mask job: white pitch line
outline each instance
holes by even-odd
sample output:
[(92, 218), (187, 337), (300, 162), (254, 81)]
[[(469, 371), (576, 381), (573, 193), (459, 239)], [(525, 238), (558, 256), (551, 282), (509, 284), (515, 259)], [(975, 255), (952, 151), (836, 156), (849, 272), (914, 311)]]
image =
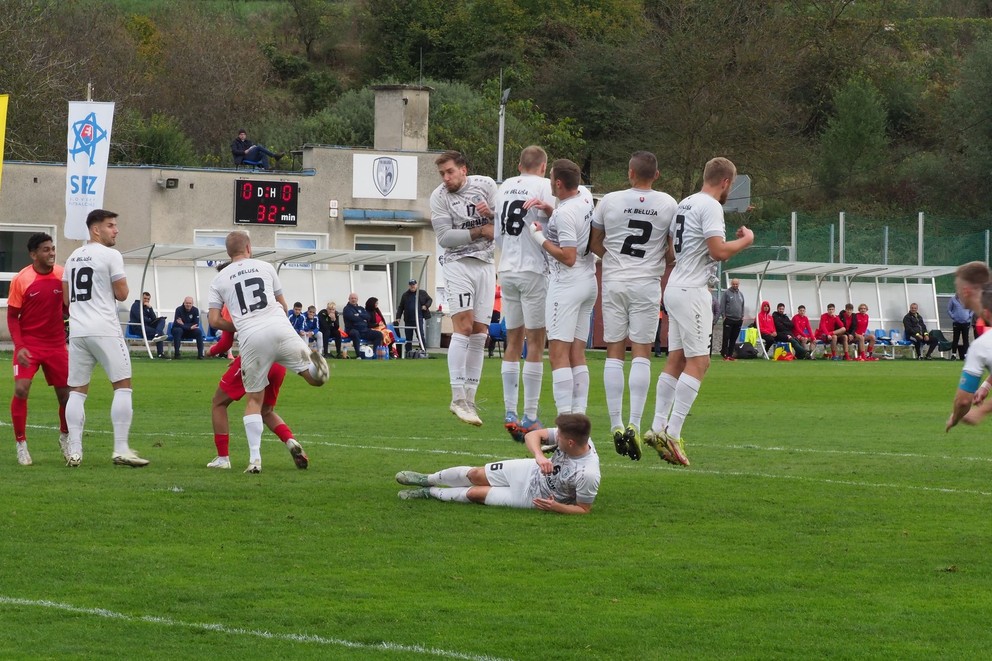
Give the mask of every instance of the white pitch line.
[(506, 661), (497, 656), (477, 655), (417, 645), (408, 645), (392, 643), (384, 641), (379, 643), (364, 643), (309, 634), (282, 634), (259, 630), (228, 626), (223, 624), (187, 622), (160, 616), (135, 616), (100, 608), (87, 608), (46, 600), (33, 600), (9, 597), (0, 595), (0, 604), (45, 608), (127, 622), (144, 623), (203, 630), (239, 636), (244, 636), (296, 643), (307, 643), (363, 650), (376, 650), (438, 656), (445, 658), (473, 661)]
[[(876, 483), (859, 481), (841, 480), (826, 478), (815, 478), (803, 476), (774, 474), (755, 472), (710, 470), (693, 468), (687, 469), (658, 465), (648, 467), (649, 470), (661, 470), (681, 475), (691, 475), (696, 474), (738, 477), (750, 477), (766, 479), (774, 479), (791, 480), (816, 483), (871, 488), (899, 489), (940, 493), (986, 496), (992, 496), (992, 492), (970, 489), (965, 489), (885, 483)], [(622, 463), (619, 468), (628, 469), (637, 468), (632, 463)]]

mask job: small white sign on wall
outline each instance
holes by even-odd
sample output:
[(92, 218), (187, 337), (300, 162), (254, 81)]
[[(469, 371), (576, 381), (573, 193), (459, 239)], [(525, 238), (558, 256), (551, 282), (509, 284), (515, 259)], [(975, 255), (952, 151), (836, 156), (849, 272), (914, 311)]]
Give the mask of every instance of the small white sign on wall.
[(417, 195), (418, 158), (413, 156), (398, 156), (367, 154), (354, 154), (353, 159), (353, 198), (416, 200)]

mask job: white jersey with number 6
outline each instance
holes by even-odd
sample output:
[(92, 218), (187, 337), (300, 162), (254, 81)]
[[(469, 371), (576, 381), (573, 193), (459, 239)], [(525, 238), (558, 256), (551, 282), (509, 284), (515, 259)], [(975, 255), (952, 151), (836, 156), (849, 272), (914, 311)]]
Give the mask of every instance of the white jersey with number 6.
[(276, 297), (282, 294), (282, 286), (275, 268), (269, 263), (253, 259), (244, 259), (233, 263), (215, 276), (209, 290), (208, 305), (210, 309), (220, 309), (226, 304), (242, 342), (259, 330), (274, 324), (285, 324), (291, 326), (285, 312)]
[(547, 273), (547, 254), (528, 236), (529, 228), (535, 221), (543, 223), (547, 220), (546, 215), (536, 206), (524, 210), (524, 205), (527, 200), (536, 198), (554, 207), (555, 203), (549, 179), (532, 174), (523, 174), (504, 181), (497, 194), (495, 211), (498, 219), (497, 227), (500, 237), (500, 251), (499, 272), (532, 272), (542, 274)]
[(717, 237), (726, 238), (726, 233), (723, 209), (720, 203), (709, 194), (698, 192), (682, 200), (679, 204), (669, 232), (676, 258), (676, 262), (667, 286), (677, 285), (691, 287), (717, 286), (719, 282), (716, 274), (718, 262), (710, 256), (707, 239)]
[(619, 280), (628, 281), (659, 277), (663, 274), (665, 266), (664, 256), (670, 228), (677, 204), (672, 196), (658, 191), (633, 188), (606, 194), (595, 208), (592, 225), (598, 229), (604, 231), (603, 281)]
[(118, 316), (117, 303), (113, 289), (113, 283), (125, 277), (123, 257), (119, 251), (96, 242), (89, 242), (73, 252), (66, 262), (62, 280), (67, 283), (69, 293), (70, 337), (124, 337)]

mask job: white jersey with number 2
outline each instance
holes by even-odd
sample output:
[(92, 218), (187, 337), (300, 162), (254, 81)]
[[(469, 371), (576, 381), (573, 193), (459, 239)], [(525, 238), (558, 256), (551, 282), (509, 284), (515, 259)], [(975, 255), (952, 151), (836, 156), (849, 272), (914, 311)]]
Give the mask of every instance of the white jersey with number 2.
[(673, 197), (663, 192), (633, 188), (606, 194), (594, 210), (592, 225), (604, 232), (603, 281), (619, 280), (626, 281), (660, 277), (664, 271), (668, 233), (677, 205)]

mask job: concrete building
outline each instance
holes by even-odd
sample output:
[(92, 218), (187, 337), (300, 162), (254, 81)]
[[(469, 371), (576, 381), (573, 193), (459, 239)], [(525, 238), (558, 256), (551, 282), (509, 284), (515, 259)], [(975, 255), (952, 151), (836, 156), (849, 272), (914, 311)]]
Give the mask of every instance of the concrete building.
[[(235, 228), (249, 232), (254, 246), (301, 249), (374, 250), (429, 253), (431, 257), (402, 262), (389, 269), (381, 265), (284, 264), (280, 272), (290, 304), (296, 300), (321, 307), (332, 299), (342, 306), (353, 289), (362, 301), (375, 295), (388, 315), (412, 276), (438, 301), (435, 283), (438, 273), (436, 239), (430, 225), (429, 196), (439, 183), (433, 153), (426, 151), (430, 87), (393, 85), (376, 88), (375, 149), (361, 149), (308, 144), (292, 155), (303, 164), (300, 171), (257, 171), (228, 168), (172, 168), (145, 166), (110, 166), (103, 207), (121, 214), (117, 248), (125, 254), (132, 299), (139, 298), (145, 262), (127, 258), (127, 252), (153, 244), (184, 245), (222, 245), (224, 237)], [(5, 162), (0, 193), (0, 306), (5, 307), (9, 279), (29, 261), (25, 245), (29, 234), (43, 230), (55, 237), (61, 263), (81, 243), (64, 237), (66, 164)], [(147, 274), (144, 288), (152, 293), (154, 307), (167, 316), (188, 294), (205, 311), (208, 286), (213, 276), (212, 264), (165, 261)], [(5, 314), (0, 314), (0, 337), (8, 339)], [(122, 310), (130, 308), (130, 301), (120, 305)]]

